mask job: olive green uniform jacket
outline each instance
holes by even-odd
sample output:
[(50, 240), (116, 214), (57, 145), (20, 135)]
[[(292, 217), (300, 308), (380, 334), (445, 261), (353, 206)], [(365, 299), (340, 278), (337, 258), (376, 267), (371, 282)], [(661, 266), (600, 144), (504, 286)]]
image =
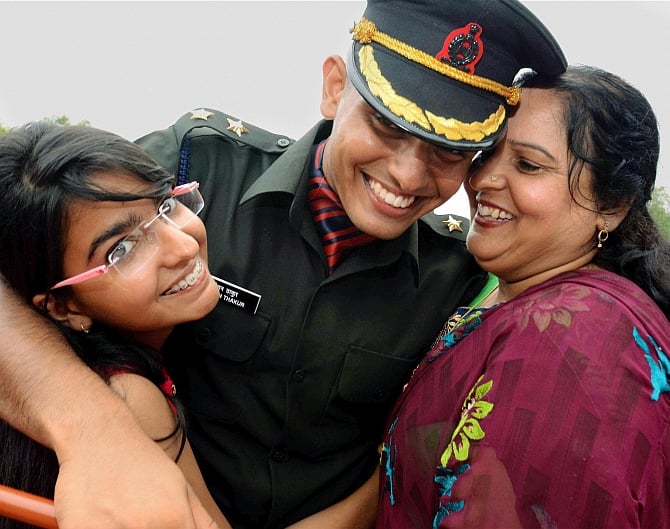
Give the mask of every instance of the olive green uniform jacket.
[[(179, 327), (169, 345), (168, 361), (181, 398), (186, 403), (189, 437), (211, 492), (235, 528), (279, 528), (320, 510), (348, 495), (367, 479), (378, 462), (377, 448), (389, 407), (455, 307), (472, 299), (487, 279), (468, 254), (463, 240), (468, 220), (461, 219), (464, 232), (450, 231), (440, 217), (432, 214), (418, 222), (395, 241), (379, 241), (352, 252), (329, 277), (326, 262), (307, 201), (307, 185), (311, 146), (330, 134), (330, 122), (322, 122), (296, 143), (246, 124), (236, 133), (225, 115), (215, 111), (207, 120), (185, 116), (173, 126), (137, 141), (168, 168), (200, 183), (205, 205), (202, 215), (208, 229), (209, 264), (212, 274), (236, 286), (220, 286), (221, 300), (214, 312), (200, 321)], [(256, 296), (262, 296), (255, 313)]]

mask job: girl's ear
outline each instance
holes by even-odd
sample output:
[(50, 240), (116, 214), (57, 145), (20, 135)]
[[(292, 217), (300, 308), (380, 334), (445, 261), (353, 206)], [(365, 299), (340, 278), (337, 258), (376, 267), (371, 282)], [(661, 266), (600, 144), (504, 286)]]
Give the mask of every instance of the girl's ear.
[(47, 292), (34, 295), (32, 301), (34, 306), (41, 310), (46, 311), (51, 319), (77, 331), (88, 332), (93, 322), (92, 318), (77, 310), (76, 305), (67, 301), (57, 299), (52, 293)]

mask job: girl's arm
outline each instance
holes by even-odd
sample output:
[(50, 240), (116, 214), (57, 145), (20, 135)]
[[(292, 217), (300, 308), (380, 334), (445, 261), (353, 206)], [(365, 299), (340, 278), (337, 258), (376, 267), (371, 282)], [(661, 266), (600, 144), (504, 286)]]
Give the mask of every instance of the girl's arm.
[(110, 377), (110, 385), (125, 401), (136, 417), (141, 427), (151, 439), (166, 439), (158, 443), (172, 460), (176, 460), (178, 465), (192, 488), (207, 511), (217, 523), (220, 529), (230, 529), (231, 527), (225, 517), (218, 508), (205, 483), (188, 440), (182, 445), (184, 433), (181, 429), (175, 433), (177, 422), (176, 416), (162, 392), (156, 385), (144, 377), (133, 374), (120, 374)]
[(60, 529), (103, 529), (211, 529), (215, 527), (178, 467), (165, 455), (164, 451), (148, 438), (124, 402), (114, 394), (99, 376), (85, 366), (69, 347), (61, 334), (51, 323), (21, 301), (0, 278), (0, 381), (0, 417), (31, 437), (54, 450), (58, 456), (60, 467), (55, 493), (55, 506)]

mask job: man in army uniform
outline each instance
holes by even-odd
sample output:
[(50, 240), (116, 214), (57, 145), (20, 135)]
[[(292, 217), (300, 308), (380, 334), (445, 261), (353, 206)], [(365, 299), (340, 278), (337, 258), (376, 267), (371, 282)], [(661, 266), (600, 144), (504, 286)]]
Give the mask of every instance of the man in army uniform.
[[(212, 493), (234, 528), (280, 528), (323, 510), (349, 496), (371, 478), (378, 464), (377, 448), (387, 409), (453, 309), (472, 300), (487, 279), (468, 254), (464, 242), (468, 220), (431, 213), (460, 188), (475, 151), (491, 147), (503, 136), (507, 110), (518, 102), (521, 90), (512, 83), (521, 67), (549, 76), (564, 71), (566, 59), (545, 27), (516, 0), (431, 1), (427, 0), (370, 0), (362, 19), (353, 30), (352, 50), (347, 60), (334, 56), (325, 60), (321, 112), (325, 119), (297, 142), (259, 130), (237, 118), (208, 109), (195, 109), (166, 130), (153, 133), (137, 141), (183, 181), (197, 180), (207, 201), (202, 215), (208, 228), (211, 272), (218, 278), (221, 301), (209, 317), (176, 330), (167, 353), (179, 394), (188, 409), (189, 437)], [(132, 420), (64, 353), (41, 353), (19, 333), (30, 326), (27, 316), (14, 316), (5, 341), (16, 343), (0, 364), (0, 375), (15, 382), (5, 394), (3, 415), (55, 449), (63, 463), (56, 499), (62, 529), (73, 529), (86, 518), (86, 527), (206, 527), (206, 521), (196, 504), (194, 520), (184, 521), (189, 501), (183, 492), (167, 501), (157, 493), (174, 495), (179, 480), (152, 447), (136, 433), (123, 438)], [(19, 377), (29, 374), (23, 363), (50, 365), (65, 381), (42, 378), (36, 397)], [(80, 411), (64, 411), (53, 402), (66, 386), (77, 396), (65, 399)], [(86, 497), (85, 491), (111, 489), (110, 497)], [(66, 416), (67, 431), (52, 424), (60, 415)], [(7, 411), (12, 403), (21, 403), (22, 412)], [(3, 308), (0, 317), (10, 322), (9, 309)], [(98, 430), (72, 435), (88, 427)]]

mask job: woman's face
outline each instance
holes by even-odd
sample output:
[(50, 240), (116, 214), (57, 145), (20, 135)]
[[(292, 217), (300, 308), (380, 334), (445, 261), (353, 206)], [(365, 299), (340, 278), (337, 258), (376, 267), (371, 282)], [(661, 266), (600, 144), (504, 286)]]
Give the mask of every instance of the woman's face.
[(569, 160), (562, 102), (553, 91), (524, 88), (519, 108), (509, 120), (506, 136), (493, 152), (484, 154), (483, 164), (475, 170), (469, 181), (468, 191), (474, 211), (473, 221), (467, 239), (468, 247), (482, 266), (508, 283), (516, 283), (525, 288), (566, 270), (576, 269), (589, 263), (595, 254), (597, 226), (600, 220), (590, 199), (588, 170), (582, 170), (579, 189), (575, 191), (576, 203), (568, 189), (568, 170)]
[[(143, 255), (140, 268), (132, 273), (122, 273), (113, 267), (107, 274), (71, 286), (67, 301), (69, 308), (121, 331), (125, 335), (148, 346), (159, 348), (176, 324), (201, 318), (211, 311), (218, 301), (218, 289), (208, 271), (206, 231), (201, 220), (195, 216), (180, 229), (159, 218), (153, 225), (157, 240), (152, 243), (156, 249)], [(158, 203), (154, 200), (144, 199), (130, 202), (98, 202), (78, 201), (70, 206), (68, 231), (66, 239), (63, 268), (66, 278), (103, 264), (108, 264), (107, 256), (120, 240), (131, 233), (136, 226), (156, 216)], [(141, 194), (147, 183), (128, 175), (104, 173), (99, 176), (98, 183), (110, 190)]]

